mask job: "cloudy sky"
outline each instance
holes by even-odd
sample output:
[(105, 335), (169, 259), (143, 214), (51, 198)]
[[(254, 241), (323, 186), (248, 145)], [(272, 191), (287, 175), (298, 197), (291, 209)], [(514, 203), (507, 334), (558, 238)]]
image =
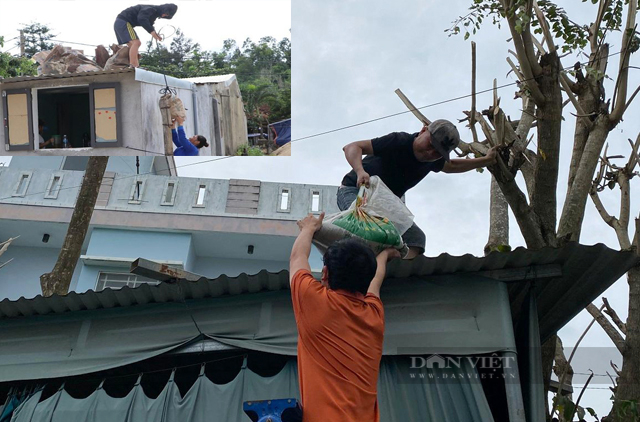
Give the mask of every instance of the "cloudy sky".
[[(292, 157), (177, 159), (180, 175), (194, 177), (237, 178), (319, 184), (338, 185), (349, 168), (341, 149), (346, 143), (383, 135), (393, 131), (418, 131), (421, 123), (409, 113), (383, 118), (407, 110), (393, 91), (399, 87), (419, 108), (470, 94), (470, 40), (477, 41), (478, 66), (477, 91), (490, 88), (495, 77), (499, 85), (514, 82), (506, 60), (510, 44), (508, 31), (489, 24), (467, 42), (461, 36), (449, 37), (444, 31), (457, 16), (466, 15), (470, 0), (400, 0), (396, 1), (316, 0), (296, 0), (292, 5), (290, 27), (279, 19), (289, 18), (287, 1), (180, 1), (180, 10), (171, 24), (184, 28), (188, 35), (207, 48), (217, 49), (225, 38), (243, 39), (271, 35), (277, 38), (291, 35), (293, 47), (293, 134)], [(459, 175), (431, 174), (407, 195), (407, 203), (427, 236), (427, 256), (434, 256), (446, 252), (455, 255), (469, 253), (480, 256), (487, 239), (490, 174), (474, 172)], [(102, 22), (96, 16), (114, 16), (127, 4), (120, 2), (89, 2), (100, 7), (85, 8), (86, 1), (54, 2), (25, 1), (6, 14), (7, 0), (1, 0), (0, 35), (12, 35), (16, 22), (42, 21), (61, 31), (59, 39), (84, 40), (91, 44), (112, 41), (112, 19)], [(639, 114), (640, 101), (636, 101), (626, 113), (627, 118), (609, 137), (609, 152), (628, 155), (627, 138), (635, 138), (640, 130)], [(613, 231), (603, 222), (589, 202), (581, 240), (585, 244), (603, 243), (619, 248)], [(559, 208), (563, 204), (573, 130), (572, 107), (566, 106), (561, 160), (565, 167), (560, 176), (558, 198)], [(470, 98), (424, 108), (423, 113), (432, 119), (445, 118), (456, 122), (470, 106)], [(603, 383), (587, 391), (582, 403), (605, 415), (610, 407), (609, 392)], [(584, 311), (560, 332), (566, 346), (572, 346), (592, 319)], [(620, 280), (605, 294), (622, 318), (626, 318), (628, 289), (625, 280)], [(586, 24), (593, 20), (596, 10), (593, 5), (576, 1), (568, 10), (575, 21)], [(513, 100), (514, 86), (499, 90), (504, 110), (516, 120), (519, 116), (520, 103)], [(582, 344), (588, 346), (613, 346), (606, 334), (595, 324)], [(633, 199), (632, 214), (637, 215), (640, 208), (640, 186), (636, 178), (632, 191)], [(512, 218), (511, 245), (515, 247), (525, 245)], [(611, 213), (615, 213), (618, 196), (615, 190), (604, 197)], [(478, 109), (491, 105), (492, 94), (478, 95)], [(620, 50), (619, 34), (612, 34), (610, 52)], [(632, 70), (631, 87), (640, 85), (640, 70)], [(271, 5), (253, 18), (245, 12), (267, 4)], [(470, 131), (462, 124), (457, 125), (464, 140), (471, 140)], [(569, 66), (579, 59), (574, 56), (563, 58), (563, 66)], [(617, 69), (618, 55), (611, 58), (609, 69)], [(575, 372), (587, 372), (590, 363), (585, 363)], [(224, 10), (236, 5), (241, 8), (235, 14)], [(613, 89), (612, 81), (606, 81), (608, 98)], [(38, 3), (37, 12), (24, 6), (31, 3)], [(633, 56), (631, 65), (640, 66), (638, 57)], [(74, 12), (59, 13), (62, 9)]]

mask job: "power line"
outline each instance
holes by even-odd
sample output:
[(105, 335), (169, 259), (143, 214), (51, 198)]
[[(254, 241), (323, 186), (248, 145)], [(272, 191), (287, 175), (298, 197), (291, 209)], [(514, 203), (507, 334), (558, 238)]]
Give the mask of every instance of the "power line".
[[(414, 110), (407, 110), (405, 111), (396, 113), (354, 124), (345, 126), (311, 135), (289, 141), (292, 143), (328, 134), (378, 121), (404, 114), (412, 112)], [(429, 104), (421, 107), (417, 107), (416, 110), (428, 108), (471, 97), (472, 93), (456, 97)], [(199, 162), (176, 166), (176, 169), (196, 165), (204, 164), (229, 158), (240, 158), (236, 156), (225, 156)], [(523, 80), (497, 86), (495, 90), (516, 85), (536, 78), (530, 78)], [(490, 88), (476, 92), (478, 94), (492, 92), (495, 88)], [(607, 55), (606, 57), (610, 57), (621, 54), (621, 51)], [(35, 195), (39, 195), (47, 192), (35, 192), (37, 193), (27, 194), (24, 196)], [(79, 188), (81, 185), (65, 188), (59, 190), (68, 189), (72, 189)], [(140, 151), (151, 152), (131, 147), (126, 148)], [(567, 66), (563, 70), (573, 69), (574, 66)], [(0, 198), (0, 201), (13, 198), (11, 197)], [(124, 176), (120, 180), (128, 178), (133, 176)], [(588, 64), (588, 61), (580, 64), (582, 65)], [(149, 172), (141, 175), (153, 174)]]

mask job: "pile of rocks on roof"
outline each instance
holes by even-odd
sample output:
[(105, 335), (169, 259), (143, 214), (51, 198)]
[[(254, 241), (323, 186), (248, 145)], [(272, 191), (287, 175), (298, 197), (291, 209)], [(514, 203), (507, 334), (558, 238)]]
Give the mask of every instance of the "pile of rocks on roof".
[(77, 50), (57, 44), (52, 50), (39, 52), (32, 57), (38, 64), (38, 75), (74, 73), (108, 70), (114, 70), (123, 69), (129, 66), (129, 46), (121, 47), (114, 44), (110, 47), (113, 53), (111, 55), (103, 45), (96, 47), (96, 60), (92, 60), (85, 56), (81, 50)]

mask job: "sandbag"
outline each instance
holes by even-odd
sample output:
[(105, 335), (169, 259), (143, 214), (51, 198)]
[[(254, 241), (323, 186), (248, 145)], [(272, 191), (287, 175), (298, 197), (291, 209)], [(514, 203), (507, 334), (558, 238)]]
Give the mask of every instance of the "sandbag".
[(376, 176), (371, 176), (368, 189), (362, 185), (356, 199), (347, 210), (332, 215), (325, 218), (321, 229), (315, 233), (313, 240), (314, 245), (324, 254), (329, 246), (339, 240), (349, 237), (357, 237), (363, 240), (377, 254), (383, 250), (391, 247), (399, 250), (403, 257), (408, 253), (408, 249), (401, 236), (413, 223), (413, 215), (399, 198)]
[(173, 95), (169, 99), (170, 113), (172, 119), (176, 119), (178, 116), (182, 118), (182, 120), (186, 120), (186, 111), (182, 102), (177, 96)]
[(129, 47), (125, 45), (125, 47), (118, 49), (107, 61), (104, 67), (104, 70), (121, 70), (126, 68), (130, 65), (129, 56)]

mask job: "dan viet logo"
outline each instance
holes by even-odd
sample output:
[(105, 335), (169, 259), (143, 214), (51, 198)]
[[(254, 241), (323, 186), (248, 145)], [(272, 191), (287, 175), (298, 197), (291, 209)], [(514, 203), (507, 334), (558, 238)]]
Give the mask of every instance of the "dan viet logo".
[(516, 363), (516, 358), (512, 356), (501, 356), (495, 353), (489, 356), (450, 356), (444, 357), (437, 354), (432, 355), (426, 358), (418, 356), (411, 356), (411, 362), (410, 369), (433, 369), (437, 368), (442, 369), (462, 369), (466, 368), (487, 369), (506, 369), (514, 367)]
[(516, 380), (517, 376), (511, 368), (517, 368), (517, 362), (515, 356), (502, 356), (495, 353), (487, 356), (442, 356), (438, 354), (434, 354), (429, 356), (410, 356), (410, 363), (408, 376), (408, 380), (412, 380), (416, 381), (430, 379), (446, 380), (475, 379), (490, 379), (495, 378)]

